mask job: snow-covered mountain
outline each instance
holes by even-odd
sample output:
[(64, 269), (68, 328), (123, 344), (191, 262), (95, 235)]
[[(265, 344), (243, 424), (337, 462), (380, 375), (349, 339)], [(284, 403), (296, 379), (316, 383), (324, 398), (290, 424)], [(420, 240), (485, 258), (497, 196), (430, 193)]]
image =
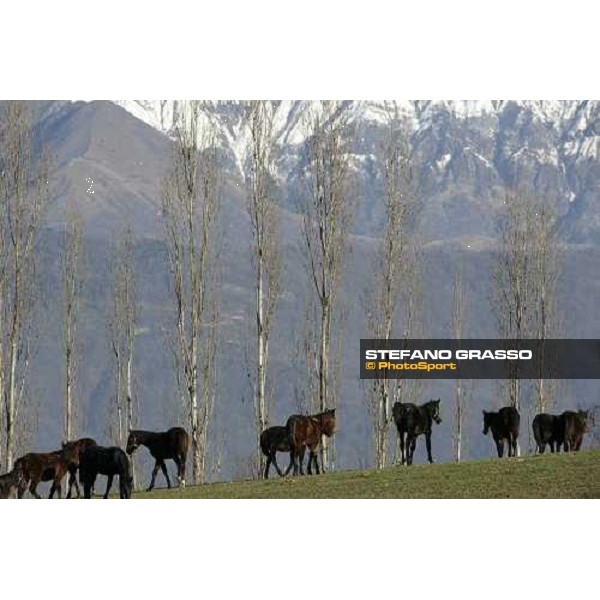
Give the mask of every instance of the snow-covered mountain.
[[(600, 240), (600, 205), (598, 195), (600, 184), (600, 101), (506, 101), (419, 100), (413, 101), (396, 101), (399, 111), (411, 128), (412, 144), (418, 164), (420, 186), (432, 210), (442, 201), (447, 208), (476, 206), (472, 213), (493, 211), (497, 191), (505, 186), (526, 185), (555, 204), (564, 217), (569, 237), (575, 241)], [(318, 109), (312, 101), (274, 101), (276, 135), (281, 153), (280, 176), (285, 188), (293, 187), (293, 168), (306, 137), (308, 114)], [(357, 158), (355, 164), (362, 166), (367, 180), (365, 194), (369, 199), (377, 182), (368, 180), (371, 174), (376, 178), (373, 156), (390, 112), (390, 103), (379, 101), (348, 101), (347, 106), (358, 133), (354, 147)], [(246, 158), (247, 131), (243, 123), (243, 107), (239, 101), (207, 103), (206, 113), (221, 133), (221, 141), (239, 175), (243, 170)], [(186, 103), (181, 101), (135, 101), (115, 101), (131, 114), (166, 135), (172, 134)], [(467, 231), (486, 234), (489, 228), (478, 218)], [(441, 233), (434, 223), (429, 224), (430, 233), (436, 236)], [(366, 230), (370, 229), (368, 210), (361, 216), (367, 219)], [(467, 198), (467, 203), (457, 201), (456, 197)], [(579, 223), (583, 212), (587, 217)]]

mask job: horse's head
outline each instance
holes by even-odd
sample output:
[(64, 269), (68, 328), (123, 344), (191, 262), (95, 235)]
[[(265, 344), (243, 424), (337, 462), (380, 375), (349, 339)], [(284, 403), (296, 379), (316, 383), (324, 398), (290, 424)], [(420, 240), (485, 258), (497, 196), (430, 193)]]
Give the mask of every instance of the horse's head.
[(329, 437), (331, 437), (336, 431), (336, 424), (335, 409), (329, 409), (321, 414), (321, 428), (323, 433)]
[(482, 411), (483, 415), (483, 435), (487, 435), (488, 432), (491, 425), (491, 421), (492, 413), (491, 413), (484, 410)]
[(135, 431), (130, 431), (127, 442), (126, 451), (129, 456), (137, 449), (140, 444), (140, 442), (137, 436)]
[(432, 419), (439, 425), (442, 421), (440, 414), (440, 407), (441, 397), (436, 400), (432, 400), (428, 403), (428, 407), (429, 413)]
[(579, 421), (581, 425), (584, 432), (587, 431), (587, 427), (589, 418), (589, 411), (587, 410), (579, 410), (577, 413)]

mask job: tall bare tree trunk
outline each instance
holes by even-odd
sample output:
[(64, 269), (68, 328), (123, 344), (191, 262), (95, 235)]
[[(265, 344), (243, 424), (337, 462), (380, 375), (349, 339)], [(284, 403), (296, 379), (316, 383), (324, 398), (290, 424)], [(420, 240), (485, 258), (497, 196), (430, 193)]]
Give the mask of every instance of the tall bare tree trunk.
[(275, 177), (273, 159), (273, 117), (274, 107), (270, 101), (251, 101), (246, 108), (246, 120), (249, 133), (248, 151), (249, 161), (246, 178), (247, 200), (247, 208), (250, 219), (253, 240), (252, 257), (255, 274), (256, 308), (256, 365), (255, 402), (256, 438), (259, 473), (264, 473), (265, 458), (260, 450), (260, 434), (269, 426), (269, 413), (270, 409), (267, 396), (267, 371), (269, 351), (269, 341), (273, 318), (280, 295), (281, 285), (281, 266), (279, 232), (279, 216), (273, 197), (272, 182)]
[[(461, 347), (459, 342), (464, 336), (464, 317), (466, 298), (462, 275), (462, 268), (455, 273), (453, 300), (452, 325), (454, 339), (457, 339), (457, 348)], [(462, 455), (462, 436), (465, 400), (465, 386), (463, 380), (459, 378), (455, 380), (455, 430), (454, 434), (455, 454), (455, 461), (460, 463)]]
[(2, 301), (4, 325), (0, 351), (6, 359), (2, 375), (5, 437), (4, 463), (6, 471), (12, 468), (17, 441), (17, 417), (24, 417), (19, 410), (23, 391), (26, 383), (30, 352), (30, 339), (32, 327), (32, 313), (36, 298), (35, 245), (40, 225), (48, 200), (48, 165), (43, 153), (39, 156), (34, 152), (33, 135), (28, 107), (25, 102), (11, 101), (6, 103), (0, 124), (0, 234), (4, 251), (0, 292), (3, 296)]
[[(136, 420), (134, 409), (134, 391), (133, 372), (136, 329), (139, 321), (140, 307), (137, 295), (133, 250), (133, 235), (131, 229), (129, 225), (118, 232), (117, 238), (113, 243), (111, 266), (113, 281), (111, 313), (108, 320), (115, 371), (115, 405), (117, 443), (124, 447), (129, 430), (135, 428)], [(135, 458), (132, 462), (134, 480), (135, 482)]]
[[(400, 300), (400, 291), (405, 282), (406, 253), (412, 233), (416, 208), (415, 196), (413, 188), (412, 163), (408, 137), (408, 125), (400, 120), (397, 104), (389, 105), (389, 117), (386, 140), (379, 158), (384, 176), (384, 201), (386, 216), (384, 233), (373, 264), (374, 277), (367, 290), (366, 316), (368, 333), (370, 337), (389, 340), (395, 337)], [(381, 378), (370, 380), (364, 397), (372, 419), (376, 469), (384, 468), (388, 460), (389, 429), (391, 422), (391, 406), (395, 398), (395, 387), (384, 372)]]
[[(332, 324), (348, 247), (348, 227), (351, 216), (351, 209), (347, 183), (351, 136), (348, 112), (343, 102), (322, 101), (316, 105), (309, 126), (308, 168), (312, 185), (311, 192), (304, 206), (303, 225), (305, 247), (313, 289), (318, 301), (319, 315), (318, 348), (319, 412), (335, 407), (337, 402), (331, 383), (330, 360)], [(324, 470), (328, 467), (327, 445), (323, 442), (320, 446), (321, 460)]]
[(164, 180), (162, 198), (166, 232), (166, 244), (171, 266), (177, 322), (174, 349), (177, 377), (190, 422), (192, 446), (192, 475), (195, 483), (203, 483), (205, 474), (207, 433), (211, 410), (208, 400), (213, 396), (211, 386), (215, 383), (208, 378), (211, 369), (200, 368), (201, 364), (214, 364), (217, 340), (213, 330), (217, 327), (215, 304), (216, 293), (214, 287), (216, 221), (220, 204), (220, 175), (215, 139), (207, 122), (201, 131), (202, 105), (197, 101), (190, 101), (183, 104), (178, 124), (171, 171)]
[[(504, 197), (504, 209), (500, 226), (500, 242), (493, 277), (494, 287), (492, 301), (497, 320), (500, 338), (513, 341), (536, 336), (543, 347), (548, 331), (548, 297), (554, 290), (556, 262), (550, 256), (549, 246), (555, 248), (552, 220), (549, 215), (547, 207), (525, 190), (508, 190)], [(508, 385), (509, 404), (521, 411), (522, 405), (518, 360), (516, 361)], [(537, 407), (545, 406), (545, 389), (540, 377), (536, 402)]]
[(61, 251), (63, 295), (63, 343), (65, 363), (64, 368), (65, 399), (64, 412), (63, 437), (65, 441), (73, 440), (75, 425), (74, 389), (76, 382), (77, 360), (77, 335), (78, 317), (82, 283), (82, 255), (83, 225), (80, 217), (72, 208), (67, 210), (67, 218)]

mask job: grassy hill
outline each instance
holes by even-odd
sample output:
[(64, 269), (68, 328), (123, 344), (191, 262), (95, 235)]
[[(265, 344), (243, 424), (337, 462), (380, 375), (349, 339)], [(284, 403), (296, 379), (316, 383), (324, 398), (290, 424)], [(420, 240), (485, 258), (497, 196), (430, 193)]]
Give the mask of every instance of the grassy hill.
[(184, 489), (161, 489), (148, 493), (136, 493), (136, 498), (600, 498), (600, 450), (566, 454), (549, 454), (510, 459), (493, 459), (456, 464), (452, 463), (389, 468), (381, 471), (345, 471), (310, 477), (273, 478), (267, 481), (242, 481), (191, 486)]

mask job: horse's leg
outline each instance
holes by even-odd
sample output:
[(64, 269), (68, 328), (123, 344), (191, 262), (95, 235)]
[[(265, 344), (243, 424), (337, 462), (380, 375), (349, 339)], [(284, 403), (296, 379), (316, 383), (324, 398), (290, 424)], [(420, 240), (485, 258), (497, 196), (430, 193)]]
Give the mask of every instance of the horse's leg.
[(185, 487), (186, 483), (185, 479), (186, 461), (186, 456), (184, 455), (180, 455), (179, 478), (179, 483), (181, 487)]
[(292, 454), (290, 451), (290, 461), (288, 466), (284, 474), (286, 476), (287, 476), (294, 466), (293, 457), (292, 459)]
[(503, 440), (499, 439), (495, 441), (497, 449), (498, 457), (501, 458), (503, 457), (504, 449), (504, 444)]
[(36, 498), (39, 499), (41, 498), (37, 491), (37, 486), (39, 482), (39, 479), (33, 478), (32, 477), (29, 488), (30, 493)]
[(84, 498), (85, 499), (91, 499), (91, 495), (94, 482), (94, 480), (90, 478), (90, 477), (86, 475), (83, 480)]
[(153, 469), (151, 480), (149, 487), (148, 486), (147, 491), (151, 491), (153, 489), (158, 471), (160, 465), (158, 460), (156, 460), (155, 465)]
[(314, 463), (315, 465), (316, 473), (318, 476), (321, 472), (319, 465), (318, 456), (318, 451), (317, 453), (318, 447), (318, 446), (314, 449), (313, 450)]
[(414, 458), (414, 454), (416, 449), (417, 436), (415, 436), (412, 438), (411, 447), (411, 458), (410, 463), (412, 466)]
[(405, 465), (405, 446), (404, 433), (403, 431), (399, 431), (399, 438), (401, 457), (401, 465)]
[(431, 443), (431, 432), (425, 433), (426, 437), (426, 446), (428, 458), (429, 463), (433, 463)]
[(166, 479), (169, 490), (171, 488), (171, 484), (168, 473), (166, 465), (163, 459), (160, 464), (161, 469)]
[[(273, 465), (274, 465), (279, 476), (281, 477), (284, 475), (282, 471), (277, 462), (276, 457), (276, 450), (275, 450), (272, 455), (272, 459), (271, 461)], [(268, 472), (267, 475), (268, 477)]]
[(50, 498), (53, 498), (55, 492), (58, 492), (58, 498), (61, 499), (62, 497), (62, 475), (59, 475), (54, 478), (52, 488), (51, 486)]
[(303, 464), (306, 447), (303, 445), (298, 453), (299, 457), (299, 473), (300, 475), (304, 475)]
[(24, 476), (18, 483), (17, 494), (18, 499), (22, 499), (24, 493), (27, 488), (27, 480)]
[(105, 499), (107, 499), (109, 494), (109, 492), (112, 486), (114, 475), (110, 474), (112, 475), (108, 475), (107, 481), (107, 485), (105, 493), (103, 497)]

